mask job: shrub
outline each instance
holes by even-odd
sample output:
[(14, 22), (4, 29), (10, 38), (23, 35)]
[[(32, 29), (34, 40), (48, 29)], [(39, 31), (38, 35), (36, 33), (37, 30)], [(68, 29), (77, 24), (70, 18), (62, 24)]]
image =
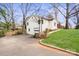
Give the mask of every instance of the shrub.
[(45, 38), (47, 37), (47, 34), (43, 32), (41, 33), (34, 33), (36, 34), (32, 37), (37, 38), (42, 38), (40, 39)]
[(16, 32), (12, 35), (18, 35), (22, 34), (22, 30), (16, 30)]
[(39, 38), (39, 33), (35, 33), (33, 37), (35, 38)]
[(17, 31), (16, 34), (19, 35), (23, 33), (21, 31)]
[(5, 33), (2, 29), (0, 32), (0, 37), (6, 36), (5, 35)]
[(75, 29), (79, 29), (79, 25), (77, 25)]

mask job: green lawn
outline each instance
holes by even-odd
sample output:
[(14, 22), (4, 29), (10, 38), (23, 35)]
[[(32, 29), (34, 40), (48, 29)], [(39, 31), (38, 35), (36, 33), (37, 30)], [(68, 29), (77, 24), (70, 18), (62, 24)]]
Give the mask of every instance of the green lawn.
[(77, 29), (68, 29), (70, 30), (63, 29), (65, 30), (61, 30), (57, 32), (50, 34), (49, 37), (42, 41), (44, 43), (45, 43), (59, 47), (69, 50), (77, 52), (79, 52), (79, 30)]

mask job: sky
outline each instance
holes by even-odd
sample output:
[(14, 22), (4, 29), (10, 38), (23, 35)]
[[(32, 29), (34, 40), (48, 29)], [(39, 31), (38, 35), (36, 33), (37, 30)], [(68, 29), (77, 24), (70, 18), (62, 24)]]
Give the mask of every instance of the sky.
[[(53, 14), (53, 10), (51, 9), (53, 9), (51, 4), (47, 3), (33, 3), (31, 6), (31, 10), (28, 11), (28, 15), (32, 15), (30, 14), (34, 11), (32, 10), (38, 8), (41, 6), (40, 10), (39, 11), (38, 13), (37, 11), (37, 15), (46, 16), (50, 13), (52, 12)], [(20, 4), (14, 4), (14, 7), (16, 11), (18, 21), (17, 19), (16, 21), (19, 22), (22, 20), (22, 15), (20, 7)], [(61, 18), (60, 22), (63, 23), (64, 22), (63, 18), (64, 19), (62, 15), (60, 16), (60, 13), (58, 17), (60, 17), (60, 20)]]
[[(31, 3), (31, 6), (30, 9), (28, 10), (27, 16), (30, 16), (33, 11), (40, 7), (40, 9), (39, 12), (36, 12), (37, 13), (37, 15), (40, 15), (40, 16), (47, 16), (49, 13), (53, 14), (53, 8), (52, 5), (48, 3)], [(21, 12), (20, 4), (19, 3), (14, 3), (13, 5), (15, 6), (13, 6), (14, 7), (14, 11), (15, 11), (15, 20), (19, 24), (19, 23), (22, 23), (22, 12)], [(61, 13), (58, 13), (58, 20), (63, 24), (65, 23), (65, 20), (64, 17), (61, 15)], [(65, 13), (65, 10), (63, 8), (59, 7), (63, 13)], [(61, 4), (64, 8), (66, 7), (65, 4)], [(70, 8), (72, 8), (73, 7), (73, 4), (71, 4)], [(71, 21), (71, 24), (73, 24), (73, 22)], [(9, 4), (8, 5), (9, 5)], [(41, 6), (41, 7), (40, 6)]]
[[(34, 10), (35, 9), (39, 8), (41, 6), (39, 13), (38, 11), (37, 14), (38, 15), (44, 16), (48, 15), (50, 9), (51, 11), (52, 7), (50, 4), (46, 3), (33, 3), (32, 5), (31, 3), (31, 7), (29, 11), (28, 9), (28, 14), (27, 14), (29, 17)], [(20, 4), (15, 3), (14, 6), (15, 11), (16, 15), (16, 22), (18, 23), (22, 21), (22, 14), (20, 6)]]

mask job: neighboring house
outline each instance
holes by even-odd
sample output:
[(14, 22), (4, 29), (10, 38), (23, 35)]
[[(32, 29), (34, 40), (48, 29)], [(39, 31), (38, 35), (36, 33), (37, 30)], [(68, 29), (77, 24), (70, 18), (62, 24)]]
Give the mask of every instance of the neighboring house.
[(57, 25), (58, 28), (64, 28), (64, 25), (63, 25), (59, 23)]
[(33, 34), (38, 33), (45, 31), (47, 29), (51, 29), (52, 30), (57, 29), (57, 21), (52, 18), (47, 19), (47, 18), (42, 17), (38, 16), (29, 16), (31, 17), (27, 17), (26, 22), (26, 27), (27, 29), (26, 30), (27, 34), (35, 35)]

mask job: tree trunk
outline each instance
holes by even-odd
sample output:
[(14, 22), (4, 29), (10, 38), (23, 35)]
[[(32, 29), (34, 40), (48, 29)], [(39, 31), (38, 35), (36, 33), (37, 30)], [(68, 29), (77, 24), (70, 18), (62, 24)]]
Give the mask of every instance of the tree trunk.
[(66, 15), (65, 19), (66, 19), (65, 29), (68, 29), (69, 28), (68, 24), (69, 16), (69, 3), (67, 3), (66, 6), (67, 7), (66, 11)]
[(16, 27), (15, 26), (15, 21), (13, 15), (12, 16), (12, 30), (14, 31)]
[(13, 31), (15, 30), (15, 23), (14, 21), (12, 25)]
[(23, 19), (23, 26), (22, 31), (23, 29), (23, 34), (26, 34), (26, 29), (27, 31), (26, 26), (26, 20), (24, 16)]
[(77, 19), (76, 29), (79, 29), (79, 16)]
[[(76, 28), (74, 29), (79, 29), (79, 14), (77, 13), (76, 12), (76, 17), (77, 21)], [(76, 9), (75, 9), (76, 11), (78, 10)], [(79, 9), (79, 8), (78, 7), (78, 9)]]
[(12, 26), (14, 32), (15, 29), (15, 24), (14, 15), (14, 11), (13, 4), (11, 4), (11, 15), (12, 19), (11, 17), (12, 21)]
[(75, 29), (79, 29), (79, 19), (78, 15), (76, 15), (77, 21), (77, 23)]
[(15, 26), (15, 21), (13, 16), (13, 12), (12, 14), (12, 30), (14, 31), (16, 27)]
[(11, 29), (10, 28), (10, 27), (7, 20), (6, 21), (6, 17), (4, 17), (5, 21), (5, 25), (7, 30)]
[(68, 29), (69, 28), (68, 23), (68, 18), (66, 18), (65, 29)]
[(79, 16), (77, 20), (77, 24), (76, 28), (78, 28), (79, 30)]

